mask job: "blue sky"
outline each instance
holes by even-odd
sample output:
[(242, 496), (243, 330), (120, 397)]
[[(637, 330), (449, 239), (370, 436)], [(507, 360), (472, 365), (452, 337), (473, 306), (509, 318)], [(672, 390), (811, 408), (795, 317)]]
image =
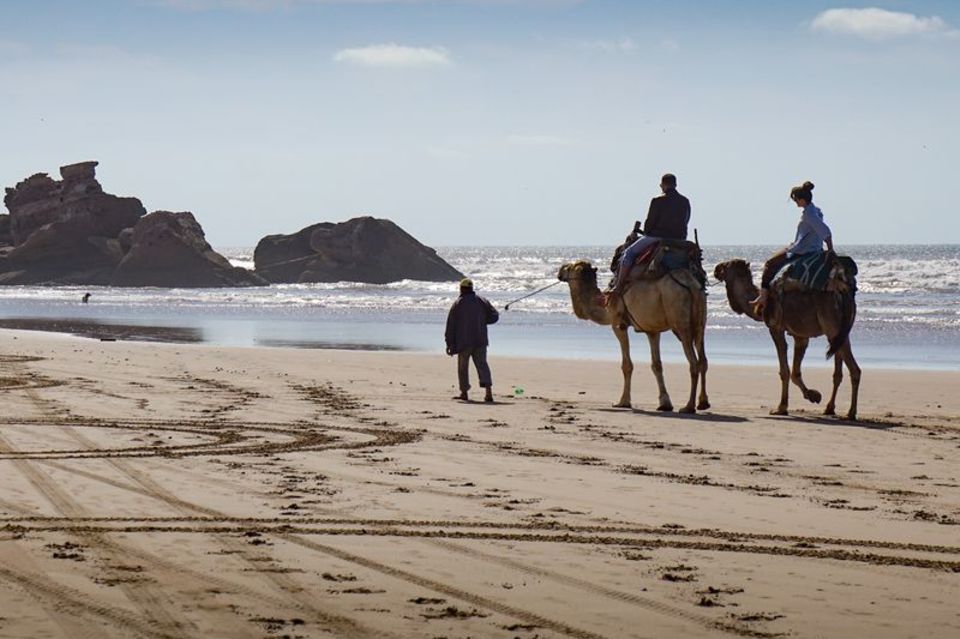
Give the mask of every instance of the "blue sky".
[(0, 140), (0, 180), (5, 185), (69, 162), (98, 158), (100, 180), (111, 193), (140, 196), (148, 210), (193, 210), (215, 246), (253, 245), (264, 234), (295, 231), (307, 224), (367, 214), (390, 218), (432, 245), (477, 244), (616, 244), (646, 209), (662, 172), (673, 171), (693, 203), (693, 221), (704, 244), (783, 243), (791, 240), (797, 212), (786, 199), (790, 186), (810, 178), (838, 245), (859, 243), (957, 243), (960, 230), (953, 194), (960, 154), (960, 2), (898, 0), (886, 2), (523, 0), (108, 0), (83, 2), (7, 0), (0, 5)]

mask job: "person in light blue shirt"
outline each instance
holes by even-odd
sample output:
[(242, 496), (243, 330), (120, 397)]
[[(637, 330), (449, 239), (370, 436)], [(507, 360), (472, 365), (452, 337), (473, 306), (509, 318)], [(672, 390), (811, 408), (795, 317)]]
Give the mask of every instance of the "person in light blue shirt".
[(791, 244), (773, 254), (765, 263), (761, 278), (761, 288), (759, 297), (753, 301), (760, 313), (768, 300), (770, 285), (774, 277), (786, 263), (796, 257), (822, 250), (822, 246), (826, 244), (828, 252), (833, 252), (832, 232), (823, 220), (823, 215), (820, 209), (814, 205), (812, 193), (814, 186), (813, 182), (808, 181), (791, 189), (790, 197), (802, 211), (795, 238)]

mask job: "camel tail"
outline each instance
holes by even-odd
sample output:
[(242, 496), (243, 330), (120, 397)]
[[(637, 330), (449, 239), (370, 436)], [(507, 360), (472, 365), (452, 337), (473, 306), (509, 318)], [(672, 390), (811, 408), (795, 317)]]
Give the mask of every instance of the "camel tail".
[(841, 321), (839, 333), (829, 340), (829, 347), (825, 357), (829, 359), (834, 356), (847, 342), (854, 323), (855, 313), (856, 309), (852, 292), (841, 295), (840, 304)]

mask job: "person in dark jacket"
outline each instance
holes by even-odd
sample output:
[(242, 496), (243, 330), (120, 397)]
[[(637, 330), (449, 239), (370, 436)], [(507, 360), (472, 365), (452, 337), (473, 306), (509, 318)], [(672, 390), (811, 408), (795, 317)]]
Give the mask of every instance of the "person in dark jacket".
[(691, 213), (690, 201), (676, 190), (677, 180), (675, 175), (669, 173), (662, 176), (660, 186), (663, 194), (652, 199), (643, 228), (644, 235), (624, 250), (615, 280), (614, 292), (621, 294), (629, 272), (637, 258), (649, 247), (660, 239), (672, 239), (685, 240), (687, 236), (687, 228)]
[(460, 297), (453, 304), (448, 315), (445, 334), (447, 355), (458, 355), (458, 373), (460, 394), (453, 399), (468, 400), (469, 380), (469, 363), (472, 358), (479, 377), (479, 385), (486, 389), (484, 402), (493, 402), (491, 373), (486, 357), (489, 343), (487, 325), (496, 323), (500, 315), (490, 302), (475, 293), (471, 279), (464, 278), (460, 283)]

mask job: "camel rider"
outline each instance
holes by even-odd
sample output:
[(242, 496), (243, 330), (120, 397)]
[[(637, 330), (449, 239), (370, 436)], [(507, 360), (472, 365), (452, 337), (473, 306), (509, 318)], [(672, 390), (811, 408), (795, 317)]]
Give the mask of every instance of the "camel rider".
[(773, 279), (786, 263), (796, 257), (820, 251), (824, 242), (830, 254), (834, 251), (831, 231), (824, 221), (822, 211), (813, 204), (812, 195), (814, 184), (807, 180), (800, 186), (792, 187), (790, 197), (802, 211), (795, 238), (791, 244), (776, 252), (765, 262), (761, 278), (761, 290), (759, 296), (751, 302), (757, 307), (757, 312), (761, 312), (766, 305), (769, 295), (769, 288)]
[(623, 251), (620, 264), (615, 279), (614, 294), (621, 294), (626, 283), (628, 275), (636, 260), (649, 247), (661, 239), (672, 239), (685, 240), (687, 236), (687, 227), (691, 213), (690, 201), (676, 190), (677, 180), (675, 175), (668, 173), (662, 176), (660, 186), (663, 194), (652, 199), (643, 228), (644, 235), (634, 242)]

